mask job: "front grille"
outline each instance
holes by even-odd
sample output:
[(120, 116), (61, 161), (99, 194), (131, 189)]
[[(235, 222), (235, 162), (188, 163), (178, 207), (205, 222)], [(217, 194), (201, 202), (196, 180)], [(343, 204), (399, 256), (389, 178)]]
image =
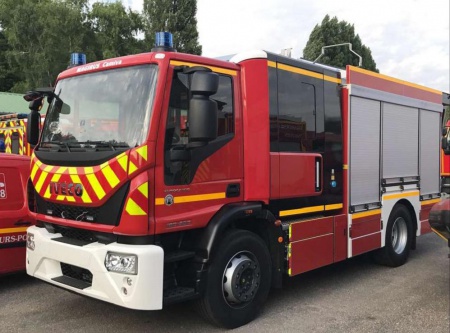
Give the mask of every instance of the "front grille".
[(81, 281), (85, 282), (91, 285), (92, 285), (92, 280), (93, 276), (91, 272), (88, 270), (77, 266), (71, 265), (65, 263), (61, 263), (61, 267), (62, 273), (65, 276)]
[(52, 229), (53, 228), (55, 233), (59, 233), (64, 237), (71, 238), (69, 239), (74, 239), (88, 243), (92, 243), (97, 241), (97, 238), (94, 233), (88, 230), (72, 228), (63, 227), (56, 225), (52, 225)]
[[(64, 205), (51, 202), (46, 202), (46, 211), (45, 213), (52, 216), (59, 217), (71, 220), (80, 221), (85, 221), (92, 222), (97, 221), (99, 212), (99, 207), (85, 207)], [(92, 218), (92, 221), (87, 219), (87, 217)]]

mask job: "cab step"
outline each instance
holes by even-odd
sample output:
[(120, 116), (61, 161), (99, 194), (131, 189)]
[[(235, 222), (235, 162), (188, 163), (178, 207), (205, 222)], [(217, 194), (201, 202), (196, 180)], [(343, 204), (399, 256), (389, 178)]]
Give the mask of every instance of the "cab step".
[(163, 301), (164, 305), (166, 305), (196, 298), (199, 295), (196, 293), (194, 288), (182, 287), (175, 287), (163, 291)]
[(195, 256), (195, 252), (193, 251), (188, 251), (180, 250), (178, 251), (170, 252), (164, 255), (164, 263), (169, 263), (176, 262), (192, 258)]

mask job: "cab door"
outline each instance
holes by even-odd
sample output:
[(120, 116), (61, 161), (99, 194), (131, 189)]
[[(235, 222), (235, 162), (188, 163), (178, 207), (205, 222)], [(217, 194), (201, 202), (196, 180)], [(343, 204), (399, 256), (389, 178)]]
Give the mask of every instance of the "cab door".
[[(209, 98), (217, 103), (218, 121), (217, 125), (218, 131), (217, 138), (200, 147), (189, 147), (189, 124), (190, 74), (186, 74), (180, 67), (170, 66), (171, 73), (166, 84), (166, 93), (158, 136), (155, 175), (155, 207), (156, 233), (172, 232), (185, 229), (200, 228), (206, 225), (217, 211), (225, 204), (242, 200), (243, 156), (240, 111), (239, 104), (238, 71), (218, 68), (212, 70), (219, 75), (219, 86), (217, 92)], [(180, 153), (186, 156), (178, 159), (176, 155)]]

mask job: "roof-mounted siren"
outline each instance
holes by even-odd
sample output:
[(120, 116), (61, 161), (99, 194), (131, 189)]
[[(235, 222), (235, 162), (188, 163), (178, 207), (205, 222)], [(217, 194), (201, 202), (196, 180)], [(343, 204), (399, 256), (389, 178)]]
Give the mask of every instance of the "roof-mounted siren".
[(150, 50), (153, 52), (176, 52), (176, 49), (173, 48), (173, 35), (169, 32), (156, 32), (155, 37), (155, 47)]
[(70, 63), (68, 67), (68, 69), (71, 68), (86, 64), (86, 55), (83, 53), (72, 53), (71, 56)]

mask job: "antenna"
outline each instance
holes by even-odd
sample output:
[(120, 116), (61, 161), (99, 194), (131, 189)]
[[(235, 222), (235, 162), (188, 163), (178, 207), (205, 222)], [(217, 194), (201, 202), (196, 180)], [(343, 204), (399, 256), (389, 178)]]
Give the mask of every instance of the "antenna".
[(352, 50), (352, 44), (350, 43), (340, 43), (342, 44), (337, 44), (325, 46), (323, 46), (321, 50), (321, 54), (312, 62), (315, 63), (325, 54), (325, 49), (328, 48), (342, 46), (347, 45), (349, 46), (349, 50), (359, 58), (359, 62), (358, 66), (361, 67), (362, 65), (362, 58), (359, 54)]

